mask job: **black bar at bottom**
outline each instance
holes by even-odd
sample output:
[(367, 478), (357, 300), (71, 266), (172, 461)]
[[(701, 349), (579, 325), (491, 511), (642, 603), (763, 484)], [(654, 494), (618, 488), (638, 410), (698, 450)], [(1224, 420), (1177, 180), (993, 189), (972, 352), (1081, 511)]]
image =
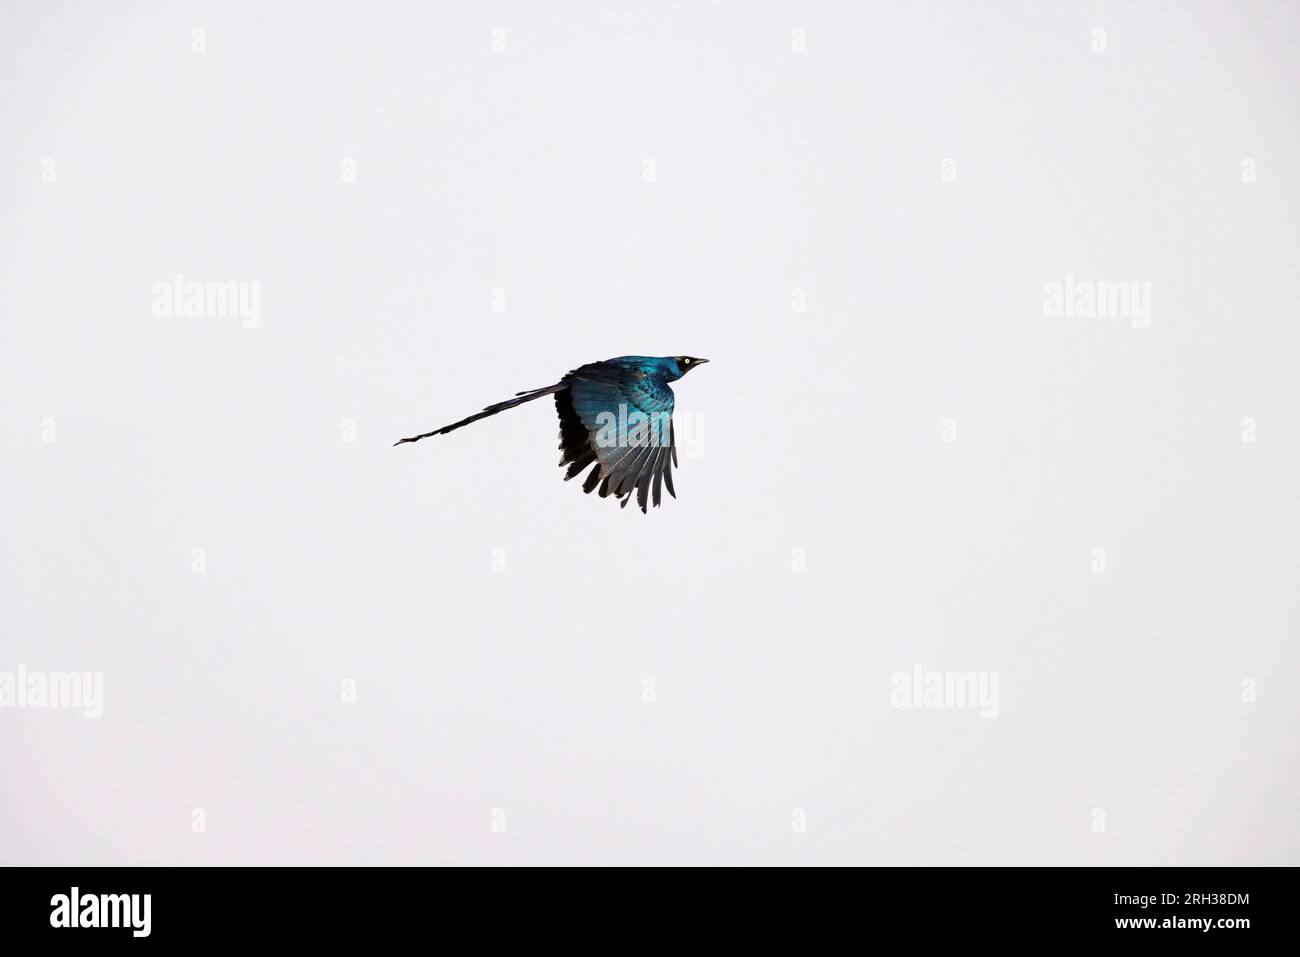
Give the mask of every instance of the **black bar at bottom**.
[(279, 941), (338, 946), (405, 941), (412, 933), (433, 935), (450, 947), (465, 939), (489, 946), (507, 944), (513, 930), (540, 947), (575, 938), (618, 948), (641, 939), (650, 944), (752, 937), (767, 945), (784, 938), (797, 944), (848, 934), (863, 944), (897, 937), (931, 944), (1101, 940), (1179, 946), (1198, 939), (1224, 946), (1291, 937), (1290, 896), (1295, 872), (1284, 868), (966, 868), (739, 870), (620, 869), (616, 877), (596, 878), (577, 869), (542, 879), (536, 873), (490, 874), (474, 869), (368, 868), (11, 868), (0, 870), (0, 934), (7, 944), (168, 943), (232, 944)]

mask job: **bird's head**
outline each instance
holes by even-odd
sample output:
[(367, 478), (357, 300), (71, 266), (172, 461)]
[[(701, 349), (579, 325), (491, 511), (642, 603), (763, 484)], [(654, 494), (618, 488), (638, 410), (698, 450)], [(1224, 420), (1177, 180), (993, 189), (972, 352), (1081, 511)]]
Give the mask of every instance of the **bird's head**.
[(677, 367), (678, 375), (679, 378), (699, 366), (710, 360), (687, 356), (675, 356), (672, 360)]

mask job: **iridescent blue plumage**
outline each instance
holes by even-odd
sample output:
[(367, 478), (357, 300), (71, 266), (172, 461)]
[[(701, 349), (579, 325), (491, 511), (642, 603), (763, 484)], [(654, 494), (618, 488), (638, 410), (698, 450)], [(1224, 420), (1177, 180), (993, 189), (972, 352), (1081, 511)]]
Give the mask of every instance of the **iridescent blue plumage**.
[(592, 467), (583, 484), (584, 493), (599, 490), (600, 497), (615, 496), (624, 508), (635, 491), (639, 507), (645, 513), (649, 501), (660, 506), (663, 485), (675, 497), (671, 471), (677, 463), (672, 427), (674, 395), (669, 385), (706, 360), (687, 356), (665, 357), (623, 356), (575, 368), (555, 385), (518, 394), (514, 399), (488, 406), (481, 412), (434, 431), (399, 440), (400, 444), (450, 432), (473, 422), (546, 395), (554, 395), (560, 422), (561, 467), (566, 467), (566, 481)]

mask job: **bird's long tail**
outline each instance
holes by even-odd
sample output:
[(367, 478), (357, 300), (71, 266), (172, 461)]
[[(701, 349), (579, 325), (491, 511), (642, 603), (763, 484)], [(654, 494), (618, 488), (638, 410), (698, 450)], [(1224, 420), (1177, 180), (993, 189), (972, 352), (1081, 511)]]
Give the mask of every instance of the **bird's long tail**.
[(541, 397), (558, 392), (568, 387), (568, 383), (562, 382), (544, 388), (519, 394), (517, 398), (490, 405), (480, 412), (456, 422), (433, 431), (398, 440), (395, 445), (416, 441), (428, 437), (445, 434), (482, 419)]

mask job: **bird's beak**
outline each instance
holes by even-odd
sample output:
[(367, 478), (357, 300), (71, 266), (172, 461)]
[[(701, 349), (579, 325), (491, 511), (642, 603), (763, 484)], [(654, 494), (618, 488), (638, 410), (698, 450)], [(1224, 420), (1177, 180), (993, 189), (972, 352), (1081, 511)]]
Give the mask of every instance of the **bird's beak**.
[(709, 359), (697, 358), (696, 360), (696, 364), (703, 364), (709, 362)]

